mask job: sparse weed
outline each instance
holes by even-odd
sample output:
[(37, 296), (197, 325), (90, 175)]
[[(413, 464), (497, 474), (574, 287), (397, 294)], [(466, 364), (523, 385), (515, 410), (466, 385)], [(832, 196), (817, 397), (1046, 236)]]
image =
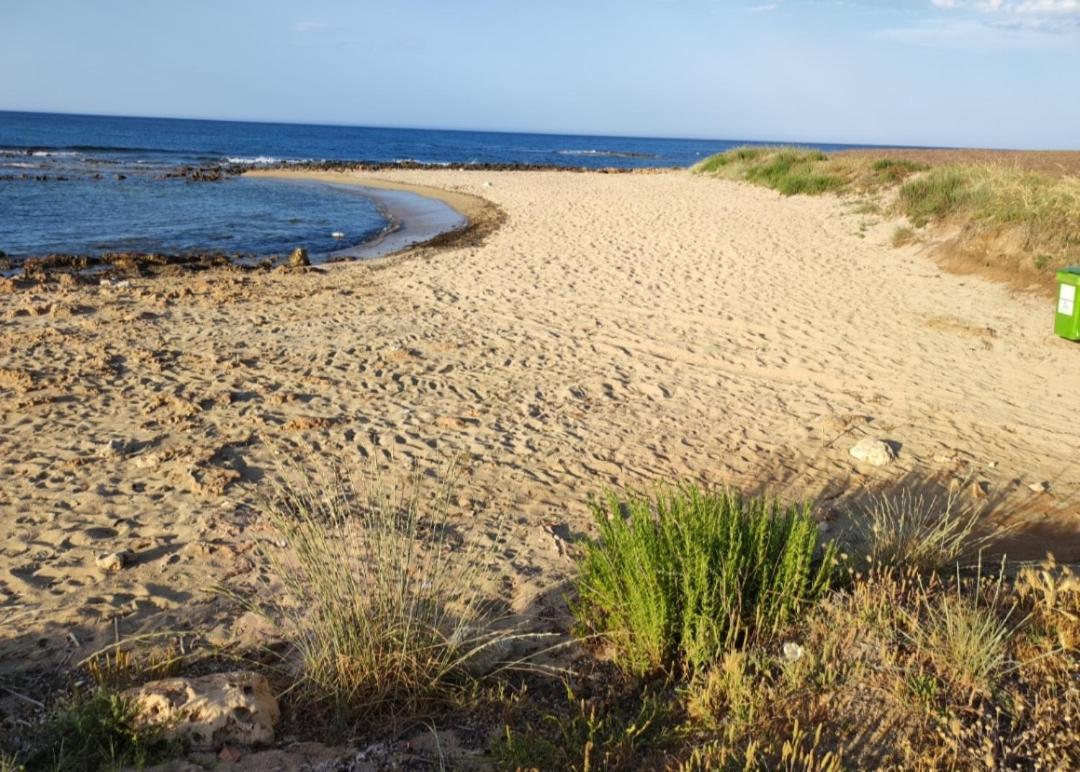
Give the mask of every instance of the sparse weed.
[(540, 722), (517, 731), (508, 725), (504, 728), (504, 737), (494, 751), (498, 767), (513, 770), (568, 770), (576, 772), (607, 770), (638, 770), (649, 759), (657, 759), (675, 739), (670, 713), (670, 699), (662, 694), (648, 691), (622, 700), (613, 695), (591, 700), (579, 698), (568, 685), (564, 710), (547, 714)]
[(965, 594), (958, 577), (955, 592), (944, 592), (927, 596), (920, 611), (910, 615), (908, 635), (915, 645), (918, 652), (929, 660), (937, 671), (956, 687), (981, 694), (991, 695), (1009, 666), (1008, 643), (1015, 626), (1009, 623), (1014, 607), (1002, 610), (1003, 573), (997, 580), (992, 596), (986, 600), (981, 597), (981, 574), (977, 579), (973, 591)]
[(87, 693), (76, 693), (59, 704), (38, 731), (39, 738), (26, 761), (26, 769), (47, 769), (56, 772), (80, 772), (84, 770), (116, 770), (133, 767), (139, 768), (180, 753), (182, 749), (163, 742), (158, 728), (145, 727), (136, 721), (137, 709), (133, 703), (114, 691), (97, 689)]
[(894, 247), (899, 247), (907, 245), (917, 241), (917, 232), (912, 228), (908, 226), (898, 226), (893, 232), (891, 238), (891, 242)]

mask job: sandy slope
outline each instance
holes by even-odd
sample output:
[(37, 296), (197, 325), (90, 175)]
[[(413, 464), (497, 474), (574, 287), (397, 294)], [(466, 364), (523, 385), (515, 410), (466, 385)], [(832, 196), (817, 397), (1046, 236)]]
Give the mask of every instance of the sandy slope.
[[(381, 177), (483, 196), (505, 212), (505, 222), (489, 236), (368, 266), (351, 264), (305, 274), (224, 272), (177, 280), (134, 280), (130, 288), (32, 289), (0, 296), (0, 675), (25, 680), (31, 668), (73, 659), (116, 635), (219, 622), (229, 605), (206, 592), (216, 583), (254, 585), (256, 543), (270, 533), (258, 511), (259, 480), (274, 472), (274, 454), (361, 464), (370, 459), (437, 470), (456, 457), (465, 469), (456, 503), (465, 522), (488, 523), (501, 512), (513, 528), (505, 553), (507, 589), (518, 611), (543, 612), (537, 594), (557, 598), (570, 567), (565, 540), (588, 529), (587, 498), (609, 486), (688, 477), (825, 496), (824, 516), (836, 509), (834, 496), (861, 481), (940, 473), (983, 481), (1011, 507), (1025, 507), (1014, 541), (1027, 557), (1052, 547), (1063, 560), (1080, 560), (1080, 515), (1070, 491), (1080, 490), (1080, 348), (1051, 337), (1049, 304), (974, 278), (947, 275), (914, 250), (887, 247), (888, 224), (869, 225), (835, 199), (782, 198), (767, 190), (677, 173), (628, 174), (390, 172)], [(862, 469), (847, 453), (865, 435), (902, 443), (899, 461), (884, 470)], [(96, 568), (98, 552), (131, 550), (135, 564), (113, 575)], [(1054, 490), (1036, 497), (1025, 486), (1047, 480)], [(214, 636), (225, 640), (237, 630), (222, 625)]]

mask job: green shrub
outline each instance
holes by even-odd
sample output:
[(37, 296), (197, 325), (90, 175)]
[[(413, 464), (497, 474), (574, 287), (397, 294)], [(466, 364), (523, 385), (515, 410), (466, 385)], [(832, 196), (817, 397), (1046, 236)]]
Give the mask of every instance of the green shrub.
[(613, 645), (618, 664), (631, 672), (642, 674), (680, 664), (694, 671), (714, 661), (725, 649), (753, 636), (774, 633), (826, 590), (835, 563), (832, 544), (820, 549), (818, 526), (806, 507), (786, 506), (764, 498), (748, 498), (734, 492), (710, 492), (691, 486), (659, 493), (653, 501), (635, 496), (624, 502), (613, 496), (593, 509), (601, 537), (589, 546), (581, 567), (575, 614), (582, 628), (603, 636)]
[(789, 150), (777, 151), (761, 164), (753, 166), (746, 172), (746, 180), (763, 184), (778, 191), (784, 195), (807, 194), (817, 194), (843, 187), (845, 181), (839, 177), (821, 172), (816, 169), (815, 164), (827, 160), (825, 154), (818, 151)]

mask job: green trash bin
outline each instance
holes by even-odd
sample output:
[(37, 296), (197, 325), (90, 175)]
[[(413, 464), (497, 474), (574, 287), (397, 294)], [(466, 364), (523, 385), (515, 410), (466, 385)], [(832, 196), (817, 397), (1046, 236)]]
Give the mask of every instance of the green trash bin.
[(1080, 266), (1073, 266), (1062, 270), (1057, 273), (1057, 278), (1060, 285), (1057, 303), (1055, 322), (1055, 333), (1064, 338), (1075, 341), (1080, 341)]

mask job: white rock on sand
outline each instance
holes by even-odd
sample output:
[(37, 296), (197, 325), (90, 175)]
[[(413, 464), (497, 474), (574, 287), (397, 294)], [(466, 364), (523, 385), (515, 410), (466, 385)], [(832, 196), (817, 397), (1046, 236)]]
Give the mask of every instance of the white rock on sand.
[(851, 456), (858, 460), (874, 466), (885, 466), (895, 460), (896, 454), (889, 442), (877, 439), (867, 438), (855, 444), (849, 451)]

